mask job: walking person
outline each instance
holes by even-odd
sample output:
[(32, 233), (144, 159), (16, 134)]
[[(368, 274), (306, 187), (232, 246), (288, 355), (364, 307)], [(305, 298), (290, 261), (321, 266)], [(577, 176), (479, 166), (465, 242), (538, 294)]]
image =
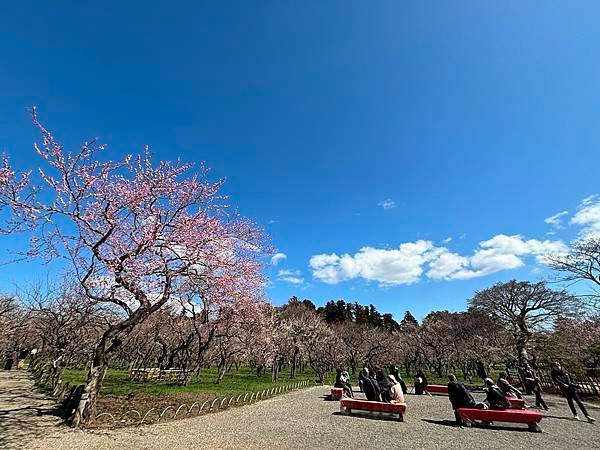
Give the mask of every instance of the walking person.
[(574, 405), (574, 401), (576, 402), (586, 418), (591, 423), (595, 422), (595, 419), (590, 416), (587, 411), (577, 392), (575, 382), (571, 374), (563, 368), (561, 366), (557, 361), (552, 364), (551, 376), (553, 380), (560, 388), (562, 393), (566, 398), (572, 413), (575, 420), (580, 420)]
[(527, 364), (523, 373), (525, 380), (525, 386), (528, 391), (534, 393), (536, 401), (536, 405), (538, 408), (542, 408), (547, 411), (549, 409), (547, 405), (542, 397), (541, 392), (541, 387), (540, 380), (533, 368), (532, 368)]

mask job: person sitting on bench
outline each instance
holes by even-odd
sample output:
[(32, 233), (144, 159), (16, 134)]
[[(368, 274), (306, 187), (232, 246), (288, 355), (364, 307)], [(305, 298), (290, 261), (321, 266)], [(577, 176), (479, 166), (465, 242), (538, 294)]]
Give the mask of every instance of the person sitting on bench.
[(372, 376), (366, 377), (363, 381), (363, 390), (366, 396), (367, 400), (372, 401), (376, 401), (381, 402), (381, 394), (379, 385), (374, 377)]
[(390, 403), (405, 403), (402, 387), (394, 375), (391, 374), (387, 376), (390, 382), (389, 395)]
[(419, 369), (416, 374), (414, 386), (416, 395), (422, 395), (425, 393), (428, 383), (426, 378), (422, 370), (420, 369)]
[(334, 387), (339, 388), (343, 388), (344, 390), (344, 396), (351, 398), (353, 398), (353, 394), (351, 386), (348, 383), (343, 374), (341, 369), (337, 369), (336, 374), (336, 378), (335, 382)]
[(504, 394), (491, 378), (486, 378), (484, 381), (486, 387), (483, 389), (486, 393), (486, 397), (484, 401), (476, 404), (475, 407), (481, 409), (488, 409), (503, 410), (508, 409), (510, 405)]
[(391, 387), (382, 369), (377, 369), (376, 374), (376, 380), (378, 384), (380, 389), (380, 393), (382, 402), (389, 403), (390, 401), (390, 391), (389, 393)]
[(497, 385), (504, 394), (505, 396), (510, 397), (522, 399), (523, 398), (522, 393), (509, 382), (505, 373), (501, 372), (497, 381)]
[(449, 400), (453, 408), (457, 424), (459, 425), (463, 425), (463, 421), (459, 414), (455, 411), (459, 408), (474, 408), (476, 403), (472, 395), (463, 383), (458, 383), (456, 376), (453, 374), (449, 374), (448, 392)]
[(363, 384), (365, 379), (368, 378), (369, 374), (369, 369), (366, 367), (364, 367), (362, 371), (360, 371), (358, 378), (360, 392), (364, 392)]
[(390, 371), (390, 374), (393, 375), (400, 385), (402, 389), (403, 394), (406, 394), (408, 391), (406, 383), (405, 383), (400, 374), (397, 366), (393, 366)]

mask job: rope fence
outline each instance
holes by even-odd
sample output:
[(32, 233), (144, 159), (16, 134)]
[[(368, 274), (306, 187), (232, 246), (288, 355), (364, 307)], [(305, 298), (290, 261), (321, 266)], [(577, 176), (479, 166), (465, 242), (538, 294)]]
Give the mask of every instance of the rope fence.
[(309, 386), (311, 382), (307, 380), (256, 392), (250, 392), (232, 396), (218, 397), (211, 400), (205, 400), (203, 403), (195, 402), (190, 405), (186, 404), (182, 404), (177, 406), (168, 406), (161, 410), (153, 407), (144, 414), (137, 410), (129, 410), (119, 415), (106, 412), (96, 415), (94, 426), (98, 428), (112, 428), (128, 426), (139, 426), (147, 424), (158, 423), (168, 420), (173, 420), (179, 418), (198, 416), (202, 414), (215, 412), (226, 409), (233, 406), (239, 406), (254, 403), (260, 400)]

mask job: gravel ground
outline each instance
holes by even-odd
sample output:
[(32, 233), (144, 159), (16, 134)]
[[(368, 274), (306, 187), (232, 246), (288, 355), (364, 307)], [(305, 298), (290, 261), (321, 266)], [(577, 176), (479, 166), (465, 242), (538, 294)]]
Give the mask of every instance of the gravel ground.
[(30, 440), (62, 430), (62, 420), (58, 415), (59, 411), (55, 407), (54, 400), (34, 390), (34, 386), (27, 373), (21, 370), (9, 371), (2, 371), (0, 373), (0, 449), (27, 447)]
[[(543, 434), (528, 432), (525, 425), (501, 425), (484, 428), (461, 428), (453, 426), (453, 415), (446, 396), (407, 396), (407, 411), (404, 422), (338, 415), (339, 402), (324, 401), (323, 396), (329, 392), (327, 386), (300, 390), (254, 404), (231, 409), (218, 413), (155, 425), (109, 431), (72, 431), (64, 428), (28, 443), (27, 448), (48, 449), (103, 449), (126, 448), (146, 449), (199, 448), (295, 448), (413, 448), (529, 449), (533, 448), (564, 449), (600, 448), (600, 426), (572, 420), (565, 401), (561, 397), (546, 396), (550, 409), (542, 421)], [(600, 417), (598, 408), (590, 406), (591, 413)]]

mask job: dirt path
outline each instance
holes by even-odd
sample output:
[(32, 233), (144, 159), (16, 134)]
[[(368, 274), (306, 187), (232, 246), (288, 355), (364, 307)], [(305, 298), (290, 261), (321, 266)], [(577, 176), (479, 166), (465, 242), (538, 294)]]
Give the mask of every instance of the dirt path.
[(29, 448), (33, 440), (57, 431), (62, 421), (55, 406), (55, 401), (35, 391), (33, 383), (27, 372), (20, 370), (13, 371), (0, 371), (0, 449), (21, 448)]
[[(343, 449), (356, 448), (416, 448), (441, 449), (458, 448), (565, 449), (600, 448), (600, 426), (572, 420), (564, 399), (549, 395), (547, 400), (551, 408), (542, 421), (543, 433), (531, 433), (523, 426), (494, 426), (486, 428), (458, 428), (450, 420), (453, 416), (447, 397), (407, 396), (408, 411), (404, 423), (339, 415), (339, 402), (323, 401), (322, 396), (329, 391), (327, 387), (315, 387), (282, 395), (253, 404), (193, 418), (168, 422), (156, 425), (105, 431), (78, 432), (62, 428), (30, 444), (29, 448), (50, 449), (176, 449), (195, 448), (226, 449), (303, 448)], [(600, 416), (598, 408), (590, 407), (592, 414)]]

